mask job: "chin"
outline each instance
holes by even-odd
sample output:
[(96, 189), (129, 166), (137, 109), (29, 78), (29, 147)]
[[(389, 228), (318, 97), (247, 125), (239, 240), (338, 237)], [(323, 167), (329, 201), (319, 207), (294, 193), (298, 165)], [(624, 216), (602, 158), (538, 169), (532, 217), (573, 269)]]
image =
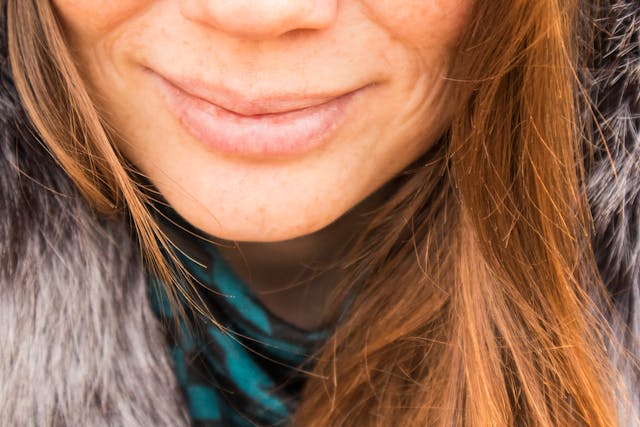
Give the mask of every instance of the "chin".
[(209, 215), (203, 214), (203, 212), (191, 212), (187, 209), (182, 209), (178, 206), (174, 206), (175, 210), (189, 223), (206, 234), (222, 240), (252, 242), (276, 242), (294, 239), (312, 234), (332, 224), (342, 214), (338, 212), (337, 216), (325, 215), (319, 217), (306, 215), (286, 216), (277, 216), (261, 215), (254, 212), (250, 214), (237, 214), (230, 217), (219, 216), (215, 220)]
[[(293, 226), (271, 227), (256, 227), (252, 225), (240, 224), (235, 224), (231, 227), (221, 227), (217, 224), (203, 224), (199, 229), (209, 235), (223, 240), (243, 242), (260, 242), (265, 243), (285, 241), (303, 237), (314, 233), (325, 227), (322, 226), (318, 227), (304, 224)], [(328, 222), (325, 226), (329, 226)]]

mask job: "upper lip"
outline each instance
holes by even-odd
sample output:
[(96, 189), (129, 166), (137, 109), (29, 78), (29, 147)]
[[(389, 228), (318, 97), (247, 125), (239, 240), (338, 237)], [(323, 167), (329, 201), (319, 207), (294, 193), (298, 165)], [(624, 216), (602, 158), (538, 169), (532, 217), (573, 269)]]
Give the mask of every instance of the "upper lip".
[(318, 93), (306, 94), (289, 90), (285, 92), (279, 91), (273, 91), (268, 93), (254, 94), (250, 96), (242, 95), (237, 91), (229, 88), (189, 77), (173, 77), (150, 70), (171, 85), (192, 96), (200, 99), (233, 113), (244, 116), (254, 116), (270, 114), (279, 114), (303, 109), (320, 105), (353, 92), (353, 90), (334, 91), (330, 93)]

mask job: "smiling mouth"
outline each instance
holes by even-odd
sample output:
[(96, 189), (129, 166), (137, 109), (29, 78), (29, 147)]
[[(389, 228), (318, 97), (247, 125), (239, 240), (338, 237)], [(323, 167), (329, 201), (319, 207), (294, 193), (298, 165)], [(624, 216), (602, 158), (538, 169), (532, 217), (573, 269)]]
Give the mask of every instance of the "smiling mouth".
[(228, 90), (195, 84), (193, 82), (175, 81), (151, 70), (149, 71), (170, 111), (190, 134), (209, 148), (218, 151), (248, 156), (270, 156), (299, 155), (325, 143), (345, 119), (355, 96), (369, 85), (342, 94), (332, 95), (312, 95), (295, 97), (288, 94), (273, 94), (258, 98), (244, 98)]

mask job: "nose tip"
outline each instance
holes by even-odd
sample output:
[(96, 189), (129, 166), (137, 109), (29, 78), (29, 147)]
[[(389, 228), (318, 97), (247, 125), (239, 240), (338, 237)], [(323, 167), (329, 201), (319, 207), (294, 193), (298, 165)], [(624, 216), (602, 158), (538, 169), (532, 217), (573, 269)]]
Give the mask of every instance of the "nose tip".
[(337, 9), (337, 0), (182, 0), (181, 5), (181, 13), (188, 19), (212, 27), (236, 37), (249, 38), (269, 38), (276, 37), (294, 30), (309, 29), (325, 29), (331, 26), (336, 19)]

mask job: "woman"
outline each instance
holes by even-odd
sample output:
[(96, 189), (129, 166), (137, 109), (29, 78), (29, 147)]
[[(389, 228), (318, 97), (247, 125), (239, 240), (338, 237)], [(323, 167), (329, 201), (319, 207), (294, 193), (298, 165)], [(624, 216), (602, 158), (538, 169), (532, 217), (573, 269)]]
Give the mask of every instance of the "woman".
[(5, 425), (220, 425), (380, 426), (397, 425), (635, 425), (639, 423), (637, 339), (640, 256), (638, 173), (640, 154), (640, 8), (635, 0), (388, 1), (384, 0), (304, 1), (6, 0), (2, 2), (2, 69), (0, 175), (0, 289), (1, 293), (0, 412)]

